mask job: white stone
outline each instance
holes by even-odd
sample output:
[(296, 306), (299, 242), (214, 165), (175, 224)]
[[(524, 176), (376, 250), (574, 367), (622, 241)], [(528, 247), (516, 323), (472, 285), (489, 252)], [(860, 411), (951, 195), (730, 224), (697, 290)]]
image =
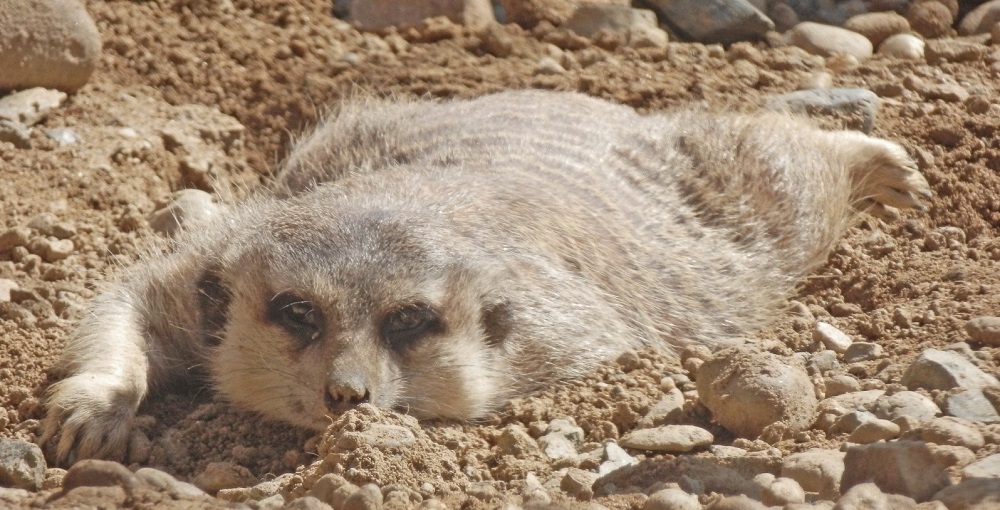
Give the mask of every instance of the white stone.
[(66, 93), (56, 90), (47, 89), (40, 87), (29, 88), (0, 98), (0, 119), (4, 119), (30, 127), (44, 119), (51, 110), (60, 106), (67, 97)]
[(839, 354), (844, 353), (853, 342), (849, 336), (834, 326), (825, 322), (817, 321), (814, 326), (813, 335), (814, 340), (820, 342), (827, 348)]
[(811, 53), (823, 56), (844, 55), (851, 56), (861, 61), (868, 59), (873, 53), (873, 46), (870, 40), (862, 35), (843, 28), (811, 22), (802, 22), (791, 29), (786, 35), (788, 42)]
[(925, 47), (925, 42), (916, 35), (906, 33), (893, 35), (882, 42), (878, 48), (878, 53), (884, 55), (900, 59), (911, 60), (923, 60)]
[(1000, 478), (1000, 454), (993, 454), (966, 466), (962, 470), (962, 474), (964, 479), (975, 478)]
[(647, 499), (641, 510), (701, 510), (702, 507), (696, 495), (690, 494), (679, 488), (667, 488), (654, 493)]
[(711, 444), (714, 439), (713, 435), (705, 429), (690, 425), (668, 425), (654, 428), (635, 430), (625, 435), (619, 440), (619, 444), (626, 448), (651, 451), (661, 451), (675, 453), (687, 452), (697, 447)]

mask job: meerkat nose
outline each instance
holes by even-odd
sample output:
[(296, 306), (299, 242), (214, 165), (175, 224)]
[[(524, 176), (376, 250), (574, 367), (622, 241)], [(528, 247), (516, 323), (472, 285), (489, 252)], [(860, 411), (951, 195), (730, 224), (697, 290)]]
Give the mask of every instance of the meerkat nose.
[(326, 386), (325, 404), (329, 411), (339, 413), (357, 405), (370, 402), (370, 393), (362, 376), (356, 375), (354, 376), (344, 376), (331, 378), (327, 381)]

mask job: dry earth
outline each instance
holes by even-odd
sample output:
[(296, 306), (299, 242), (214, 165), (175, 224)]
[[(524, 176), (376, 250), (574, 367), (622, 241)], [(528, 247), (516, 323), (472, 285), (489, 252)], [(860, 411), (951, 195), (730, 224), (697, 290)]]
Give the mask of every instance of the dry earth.
[[(741, 43), (732, 48), (683, 43), (637, 51), (606, 40), (599, 46), (542, 26), (529, 31), (509, 24), (481, 33), (443, 22), (382, 34), (360, 33), (332, 17), (328, 0), (134, 1), (87, 1), (105, 42), (101, 64), (87, 85), (51, 114), (31, 137), (31, 150), (0, 143), (0, 229), (47, 224), (75, 245), (67, 259), (45, 259), (22, 249), (0, 255), (0, 276), (19, 285), (0, 311), (0, 436), (37, 440), (49, 371), (84, 303), (117, 267), (140, 255), (154, 236), (145, 218), (175, 190), (194, 186), (237, 193), (267, 178), (296, 135), (314, 125), (326, 107), (351, 94), (464, 98), (513, 87), (583, 91), (649, 112), (698, 102), (714, 108), (755, 111), (774, 94), (788, 92), (820, 72), (832, 72), (834, 86), (871, 88), (884, 98), (873, 134), (901, 142), (918, 160), (935, 193), (929, 212), (909, 214), (894, 224), (869, 218), (851, 232), (824, 267), (807, 280), (795, 299), (857, 340), (879, 343), (885, 352), (880, 358), (842, 367), (873, 389), (897, 383), (902, 370), (924, 349), (966, 342), (990, 373), (998, 374), (1000, 349), (970, 341), (963, 327), (971, 317), (997, 314), (1000, 252), (1000, 148), (998, 144), (1000, 51), (977, 39), (986, 51), (963, 61), (902, 61), (877, 56), (856, 66), (809, 55), (799, 49)], [(156, 467), (188, 481), (216, 461), (246, 467), (244, 487), (286, 472), (300, 473), (290, 486), (294, 494), (331, 469), (355, 483), (399, 484), (398, 492), (415, 502), (432, 496), (453, 507), (492, 507), (520, 494), (529, 471), (546, 483), (565, 467), (595, 468), (585, 460), (550, 461), (538, 452), (505, 456), (504, 428), (515, 423), (537, 438), (554, 418), (570, 417), (584, 430), (582, 453), (631, 430), (663, 393), (661, 379), (686, 372), (677, 361), (645, 353), (590, 377), (514, 403), (496, 417), (479, 424), (421, 423), (364, 409), (340, 419), (322, 439), (233, 409), (203, 391), (167, 396), (144, 408), (140, 439), (128, 463)], [(611, 508), (638, 508), (657, 482), (679, 479), (675, 456), (631, 451), (646, 467), (595, 502)], [(847, 436), (812, 431), (766, 445), (739, 440), (712, 423), (706, 409), (690, 405), (681, 421), (709, 428), (718, 444), (777, 449), (783, 455), (820, 446), (837, 449)], [(347, 448), (337, 439), (368, 421), (404, 425), (417, 435), (412, 447), (396, 457), (371, 448)], [(758, 335), (764, 349), (786, 354), (812, 349), (812, 321), (790, 313), (787, 319)], [(61, 504), (123, 504), (122, 489), (94, 489)], [(972, 94), (969, 100), (934, 96), (913, 83), (955, 82)], [(43, 131), (70, 127), (82, 141), (62, 147)], [(1000, 426), (985, 426), (987, 445), (977, 455), (997, 453)], [(548, 55), (562, 62), (566, 72), (538, 73), (538, 61)], [(781, 457), (762, 457), (747, 472), (774, 471)], [(208, 175), (192, 171), (192, 152), (209, 160)], [(140, 507), (160, 507), (172, 501), (152, 498), (132, 502)], [(21, 503), (41, 502), (55, 491), (49, 488)], [(686, 455), (689, 463), (712, 455), (702, 450)], [(49, 487), (57, 487), (60, 470), (49, 470)]]

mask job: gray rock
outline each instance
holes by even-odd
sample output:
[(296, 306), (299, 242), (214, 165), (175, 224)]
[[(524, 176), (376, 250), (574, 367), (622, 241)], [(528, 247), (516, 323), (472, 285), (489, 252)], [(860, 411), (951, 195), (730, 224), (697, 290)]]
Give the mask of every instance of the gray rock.
[(917, 388), (947, 390), (958, 388), (970, 389), (1000, 385), (1000, 381), (995, 377), (984, 372), (960, 354), (953, 352), (934, 349), (928, 349), (917, 358), (907, 369), (902, 378), (901, 382), (912, 390)]
[(721, 350), (702, 365), (697, 374), (697, 385), (698, 395), (718, 423), (741, 437), (758, 437), (765, 428), (779, 421), (784, 423), (790, 432), (801, 430), (813, 423), (816, 409), (815, 389), (806, 371), (798, 364), (770, 353), (760, 351), (751, 347), (741, 346)]
[(599, 30), (608, 30), (628, 34), (633, 30), (640, 27), (649, 28), (658, 28), (656, 16), (654, 12), (644, 9), (635, 9), (625, 5), (603, 4), (581, 4), (561, 26), (585, 37), (592, 38)]
[(19, 123), (13, 122), (6, 120), (0, 119), (0, 142), (7, 142), (13, 144), (16, 148), (23, 149), (27, 149), (31, 147), (30, 136), (30, 132), (27, 127)]
[(403, 3), (396, 0), (352, 0), (349, 9), (351, 22), (364, 29), (377, 30), (396, 25), (411, 25), (420, 23), (424, 19), (441, 16), (447, 17), (453, 22), (473, 27), (482, 27), (497, 22), (490, 0), (409, 0)]
[(965, 324), (965, 329), (968, 335), (974, 340), (983, 344), (991, 346), (1000, 346), (1000, 317), (983, 316), (974, 318)]
[(647, 428), (667, 424), (676, 419), (683, 414), (684, 396), (680, 390), (674, 388), (666, 392), (666, 395), (649, 410), (646, 415), (641, 418), (637, 424), (638, 428)]
[(870, 483), (863, 483), (849, 489), (833, 508), (833, 510), (916, 510), (917, 506), (913, 499), (895, 494), (884, 494), (876, 484)]
[(834, 499), (840, 495), (840, 486), (845, 468), (845, 452), (834, 450), (815, 449), (790, 455), (783, 460), (781, 468), (781, 476), (793, 479), (806, 491), (818, 493), (820, 498), (827, 499)]
[(854, 363), (872, 360), (880, 357), (884, 354), (882, 348), (879, 344), (868, 342), (855, 342), (844, 352), (844, 363)]
[(859, 445), (848, 448), (844, 460), (845, 469), (841, 483), (842, 490), (867, 482), (873, 482), (883, 491), (907, 496), (919, 501), (925, 501), (950, 483), (946, 470), (936, 462), (931, 450), (926, 443), (915, 441), (894, 441), (887, 443), (876, 443), (868, 445)]
[(903, 391), (888, 395), (879, 396), (871, 405), (871, 410), (877, 417), (888, 420), (894, 420), (902, 416), (909, 416), (922, 422), (932, 419), (941, 414), (939, 407), (929, 398), (919, 393), (911, 391)]
[(370, 483), (361, 487), (346, 499), (342, 508), (344, 510), (381, 510), (383, 502), (383, 494), (379, 487), (374, 484)]
[(231, 462), (211, 462), (191, 481), (194, 485), (207, 492), (214, 493), (220, 490), (238, 487), (245, 487), (250, 486), (256, 483), (256, 478), (244, 467)]
[(963, 446), (973, 451), (980, 449), (985, 445), (985, 439), (981, 432), (969, 423), (963, 420), (952, 417), (940, 417), (923, 424), (921, 428), (921, 439), (930, 443), (945, 445)]
[(774, 23), (750, 3), (745, 0), (649, 0), (645, 3), (657, 12), (673, 26), (693, 40), (704, 43), (718, 43), (727, 44), (739, 41), (760, 39), (769, 31), (774, 30)]
[(636, 430), (627, 434), (620, 439), (619, 444), (624, 447), (641, 450), (670, 452), (674, 453), (687, 452), (697, 447), (711, 444), (714, 439), (713, 435), (705, 429), (690, 425), (668, 425), (654, 428)]
[(788, 43), (803, 49), (810, 53), (826, 57), (837, 55), (851, 56), (860, 61), (864, 61), (872, 56), (874, 49), (871, 41), (861, 34), (839, 27), (811, 22), (802, 22), (791, 29), (785, 36)]
[(144, 467), (136, 470), (135, 475), (149, 486), (166, 493), (175, 498), (191, 498), (204, 496), (206, 493), (192, 484), (185, 482), (181, 482), (168, 473), (149, 467)]
[(1000, 508), (1000, 478), (969, 478), (956, 485), (947, 487), (936, 494), (933, 499), (942, 503), (950, 510), (984, 510)]
[(602, 459), (603, 460), (598, 469), (598, 474), (602, 476), (622, 467), (638, 464), (638, 460), (630, 455), (616, 443), (609, 442), (604, 445)]
[(945, 399), (946, 410), (948, 415), (972, 421), (976, 421), (984, 423), (996, 423), (1000, 422), (1000, 414), (991, 402), (980, 389), (970, 389), (957, 393), (948, 395)]
[(814, 341), (822, 343), (827, 348), (839, 354), (844, 353), (851, 346), (853, 342), (848, 335), (832, 325), (821, 321), (817, 321), (814, 326), (812, 337)]
[(0, 98), (0, 118), (30, 127), (41, 121), (51, 110), (60, 106), (67, 97), (66, 93), (56, 90), (36, 87), (20, 91)]
[(987, 478), (1000, 479), (1000, 454), (993, 454), (966, 466), (962, 470), (962, 474), (964, 479), (977, 478)]
[(99, 61), (101, 46), (100, 35), (94, 22), (82, 4), (76, 0), (0, 0), (0, 67), (4, 72), (0, 74), (0, 89), (18, 90), (39, 87), (57, 89), (69, 92), (75, 91), (86, 83)]
[(560, 433), (550, 433), (543, 436), (538, 439), (538, 445), (547, 457), (554, 460), (573, 457), (577, 455), (575, 443)]
[(10, 297), (11, 290), (15, 290), (20, 288), (19, 284), (12, 280), (0, 278), (0, 302), (9, 302), (11, 298)]
[(46, 466), (44, 456), (40, 448), (35, 444), (19, 439), (0, 438), (0, 485), (4, 486), (36, 491), (42, 488)]
[(873, 92), (866, 89), (813, 89), (793, 92), (774, 97), (767, 104), (765, 108), (776, 111), (785, 111), (798, 114), (825, 115), (847, 114), (860, 116), (862, 120), (861, 130), (867, 133), (871, 131), (881, 103), (880, 98)]

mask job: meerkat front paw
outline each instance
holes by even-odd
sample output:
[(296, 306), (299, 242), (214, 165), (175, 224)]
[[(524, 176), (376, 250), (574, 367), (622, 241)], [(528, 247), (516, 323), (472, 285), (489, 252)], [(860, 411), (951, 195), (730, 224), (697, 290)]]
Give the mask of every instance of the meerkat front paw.
[[(48, 411), (43, 435), (40, 441), (53, 456), (56, 463), (64, 466), (85, 458), (97, 458), (120, 460), (124, 458), (136, 409), (143, 396), (141, 390), (124, 384), (113, 376), (83, 373), (67, 378), (51, 387), (48, 403)], [(51, 443), (55, 439), (53, 452)]]
[(851, 170), (855, 188), (855, 195), (859, 208), (881, 218), (894, 218), (898, 216), (898, 209), (910, 209), (925, 210), (924, 200), (928, 199), (933, 195), (926, 179), (918, 170), (916, 164), (901, 146), (889, 141), (851, 133), (864, 139), (857, 146)]

